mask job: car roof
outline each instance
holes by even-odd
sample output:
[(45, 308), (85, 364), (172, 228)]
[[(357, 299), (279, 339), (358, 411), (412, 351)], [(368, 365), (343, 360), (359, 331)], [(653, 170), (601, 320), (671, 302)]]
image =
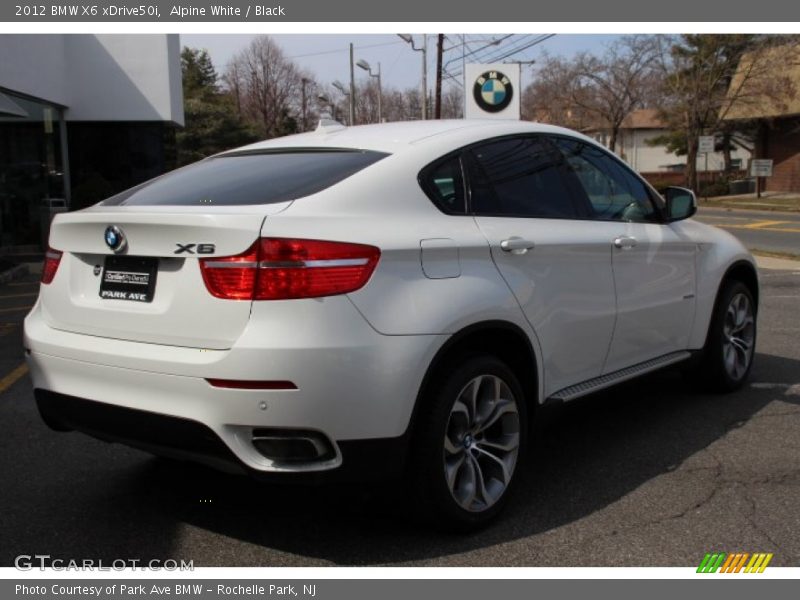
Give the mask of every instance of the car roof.
[(420, 146), (433, 145), (440, 149), (455, 149), (484, 139), (521, 133), (543, 133), (567, 135), (580, 138), (594, 144), (598, 142), (575, 131), (551, 125), (519, 120), (453, 119), (397, 122), (347, 127), (333, 121), (323, 121), (315, 131), (262, 141), (237, 149), (232, 152), (267, 150), (275, 150), (283, 148), (347, 148), (376, 151), (396, 154), (421, 150)]

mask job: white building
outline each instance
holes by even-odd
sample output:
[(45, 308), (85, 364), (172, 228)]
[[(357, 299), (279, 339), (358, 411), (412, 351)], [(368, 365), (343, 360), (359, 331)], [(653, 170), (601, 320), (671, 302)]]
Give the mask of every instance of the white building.
[(178, 35), (5, 35), (0, 35), (0, 246), (39, 244), (49, 221), (48, 209), (55, 206), (83, 206), (162, 173), (167, 167), (166, 143), (174, 127), (184, 125), (179, 42)]
[[(641, 173), (652, 173), (684, 170), (686, 163), (686, 156), (679, 156), (668, 151), (665, 145), (652, 146), (647, 142), (669, 132), (658, 116), (656, 109), (641, 109), (633, 112), (624, 120), (618, 134), (616, 151), (632, 168)], [(748, 150), (737, 147), (732, 153), (732, 166), (737, 169), (746, 167), (751, 154)], [(708, 171), (719, 171), (724, 169), (724, 158), (722, 152), (708, 153)], [(608, 133), (605, 129), (592, 130), (590, 134), (606, 146), (608, 141)], [(706, 169), (706, 155), (699, 155), (697, 162), (697, 170), (702, 171)]]

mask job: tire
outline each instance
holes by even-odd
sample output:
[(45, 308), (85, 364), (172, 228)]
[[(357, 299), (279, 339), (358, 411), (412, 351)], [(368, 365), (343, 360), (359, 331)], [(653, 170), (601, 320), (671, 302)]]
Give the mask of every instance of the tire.
[(712, 318), (707, 339), (700, 362), (694, 374), (695, 379), (705, 388), (711, 391), (722, 393), (729, 393), (742, 387), (748, 378), (753, 363), (757, 333), (757, 308), (751, 292), (743, 283), (734, 280), (724, 281), (720, 290)]
[(433, 521), (435, 525), (451, 531), (471, 531), (487, 524), (501, 512), (519, 476), (521, 463), (525, 453), (527, 437), (527, 413), (523, 389), (514, 373), (505, 363), (490, 355), (470, 356), (453, 369), (445, 368), (422, 400), (423, 406), (415, 434), (410, 466), (410, 477), (422, 516)]

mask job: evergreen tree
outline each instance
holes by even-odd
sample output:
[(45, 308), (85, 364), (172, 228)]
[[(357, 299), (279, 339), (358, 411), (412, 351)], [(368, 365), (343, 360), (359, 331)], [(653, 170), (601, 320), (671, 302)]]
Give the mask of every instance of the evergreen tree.
[(194, 162), (210, 155), (255, 141), (257, 137), (252, 129), (239, 118), (233, 101), (229, 94), (221, 91), (217, 83), (218, 76), (207, 51), (185, 47), (181, 53), (181, 60), (183, 84), (185, 127), (176, 134), (177, 162), (179, 166)]

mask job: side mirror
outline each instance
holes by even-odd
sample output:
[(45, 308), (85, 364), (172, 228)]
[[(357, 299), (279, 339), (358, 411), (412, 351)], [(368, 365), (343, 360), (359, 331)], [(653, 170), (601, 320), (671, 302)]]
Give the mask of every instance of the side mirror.
[(677, 221), (689, 218), (695, 214), (697, 210), (697, 200), (693, 191), (685, 188), (677, 187), (667, 187), (664, 193), (664, 197), (666, 202), (666, 215), (669, 222)]

